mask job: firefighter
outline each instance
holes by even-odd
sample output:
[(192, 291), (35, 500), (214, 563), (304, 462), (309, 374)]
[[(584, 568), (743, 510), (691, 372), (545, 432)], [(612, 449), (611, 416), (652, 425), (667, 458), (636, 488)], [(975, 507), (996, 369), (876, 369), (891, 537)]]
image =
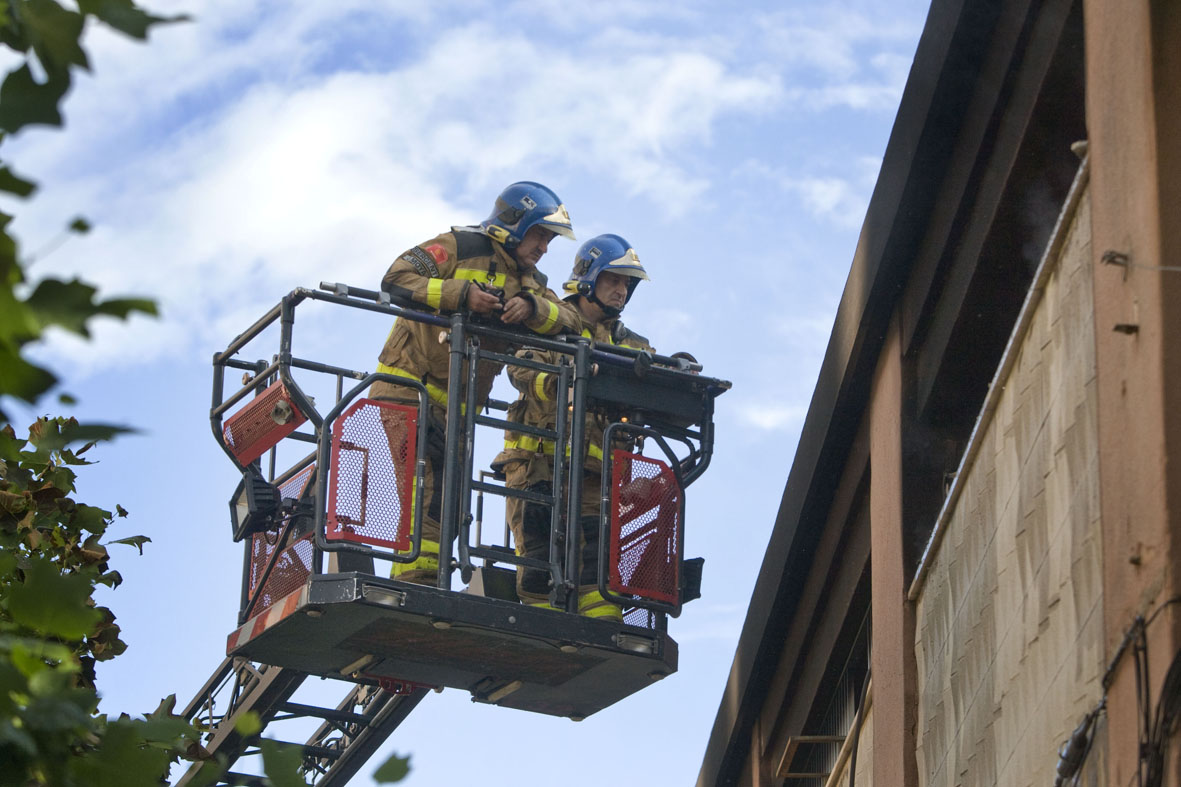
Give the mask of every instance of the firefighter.
[[(510, 184), (497, 198), (491, 215), (478, 226), (453, 226), (451, 230), (408, 250), (394, 261), (382, 279), (382, 288), (396, 302), (444, 313), (464, 310), (505, 325), (519, 325), (544, 336), (581, 330), (578, 312), (546, 287), (546, 278), (536, 267), (556, 235), (574, 239), (569, 213), (555, 193), (539, 183), (526, 181)], [(394, 563), (394, 578), (433, 585), (438, 569), (445, 413), (449, 394), (449, 348), (437, 340), (438, 327), (406, 319), (397, 319), (379, 356), (377, 371), (422, 382), (430, 399), (430, 426), (426, 451), (425, 488), (413, 496), (424, 508), (420, 555), (413, 563)], [(370, 388), (371, 399), (414, 404), (418, 396), (412, 388), (379, 381)], [(484, 361), (477, 372), (477, 403), (484, 404), (502, 364)], [(395, 458), (406, 441), (406, 424), (383, 413), (383, 421)], [(513, 349), (486, 338), (482, 347), (495, 352), (508, 352)], [(454, 389), (462, 396), (461, 384)]]
[[(576, 307), (583, 320), (582, 335), (594, 341), (652, 352), (647, 339), (626, 329), (618, 317), (640, 281), (649, 279), (632, 246), (619, 235), (605, 234), (585, 242), (576, 254), (573, 271), (565, 284), (566, 300)], [(608, 422), (604, 416), (587, 414), (586, 443), (582, 484), (579, 593), (579, 614), (621, 620), (621, 608), (604, 599), (597, 586), (600, 482), (603, 454), (602, 437)], [(507, 487), (552, 495), (554, 443), (521, 432), (507, 431), (504, 451), (493, 461), (493, 468), (504, 473)], [(554, 429), (557, 381), (552, 374), (512, 365), (508, 375), (520, 394), (510, 408), (509, 420), (547, 429)], [(551, 515), (548, 506), (508, 497), (505, 510), (518, 554), (548, 561)], [(550, 576), (546, 570), (519, 568), (517, 574), (518, 594), (524, 604), (549, 608)], [(523, 348), (516, 356), (557, 365), (560, 353)]]

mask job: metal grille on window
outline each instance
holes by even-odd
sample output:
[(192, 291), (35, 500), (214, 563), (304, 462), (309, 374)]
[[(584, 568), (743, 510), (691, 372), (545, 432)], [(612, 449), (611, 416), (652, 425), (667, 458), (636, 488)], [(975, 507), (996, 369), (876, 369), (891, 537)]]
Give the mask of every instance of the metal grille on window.
[(805, 725), (806, 734), (795, 736), (796, 745), (791, 747), (778, 775), (787, 779), (787, 783), (793, 787), (823, 787), (837, 762), (846, 738), (851, 732), (868, 675), (870, 622), (869, 610), (857, 624), (851, 646), (845, 652), (845, 662), (834, 670), (831, 684), (826, 680), (825, 685), (830, 687), (827, 697), (819, 697), (816, 707)]

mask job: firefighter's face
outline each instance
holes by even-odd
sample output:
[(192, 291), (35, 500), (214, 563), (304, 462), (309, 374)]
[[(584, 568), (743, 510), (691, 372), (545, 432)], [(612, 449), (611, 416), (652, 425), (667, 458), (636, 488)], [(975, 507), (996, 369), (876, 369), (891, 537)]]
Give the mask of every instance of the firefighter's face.
[(599, 301), (608, 306), (617, 309), (622, 309), (626, 303), (628, 289), (629, 277), (609, 271), (602, 271), (596, 279), (595, 295)]
[(523, 268), (530, 269), (536, 267), (541, 258), (547, 251), (550, 240), (555, 237), (555, 233), (542, 225), (535, 225), (528, 230), (520, 243), (511, 252), (514, 258)]

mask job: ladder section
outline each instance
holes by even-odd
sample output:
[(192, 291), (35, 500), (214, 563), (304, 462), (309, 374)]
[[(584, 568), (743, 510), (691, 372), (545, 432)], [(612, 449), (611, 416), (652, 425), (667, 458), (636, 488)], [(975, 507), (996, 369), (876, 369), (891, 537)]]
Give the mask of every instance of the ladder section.
[[(347, 694), (335, 704), (294, 696), (308, 676), (303, 672), (256, 663), (242, 658), (226, 658), (186, 708), (183, 717), (208, 731), (202, 744), (208, 753), (223, 762), (227, 770), (214, 785), (262, 785), (259, 739), (263, 736), (303, 748), (301, 774), (307, 784), (322, 787), (346, 784), (369, 759), (425, 695), (428, 689), (411, 687), (409, 691), (387, 690), (374, 685), (345, 683)], [(250, 712), (256, 713), (263, 728), (258, 734), (244, 736), (237, 730), (238, 722)], [(203, 763), (195, 763), (175, 782), (177, 787), (194, 784)], [(324, 682), (314, 681), (315, 685), (323, 695)], [(305, 735), (304, 743), (294, 742)]]

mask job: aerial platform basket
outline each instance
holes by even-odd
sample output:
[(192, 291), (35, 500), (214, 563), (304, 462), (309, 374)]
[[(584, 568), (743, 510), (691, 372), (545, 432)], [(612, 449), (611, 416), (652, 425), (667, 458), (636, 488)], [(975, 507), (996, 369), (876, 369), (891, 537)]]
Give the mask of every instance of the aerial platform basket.
[[(214, 358), (213, 433), (245, 479), (231, 504), (235, 539), (245, 541), (245, 568), (237, 627), (227, 638), (227, 655), (302, 673), (376, 685), (464, 689), (475, 701), (581, 720), (675, 672), (679, 649), (667, 630), (667, 618), (699, 594), (700, 562), (684, 560), (684, 490), (707, 467), (713, 449), (713, 399), (730, 386), (670, 358), (575, 339), (553, 340), (453, 315), (448, 318), (395, 306), (381, 294), (331, 284), (325, 292), (297, 289)], [(430, 396), (423, 381), (397, 375), (361, 372), (300, 358), (291, 352), (295, 308), (305, 301), (325, 302), (435, 325), (450, 348), (450, 380), (461, 381), (448, 401), (447, 430), (430, 425)], [(555, 375), (558, 401), (571, 401), (552, 429), (533, 429), (533, 437), (574, 448), (555, 455), (553, 494), (528, 492), (473, 479), (472, 455), (478, 427), (528, 429), (495, 415), (507, 406), (493, 401), (484, 412), (476, 400), (475, 370), (484, 362), (530, 365)], [(599, 581), (604, 597), (621, 608), (624, 620), (577, 616), (579, 551), (581, 483), (562, 483), (562, 478), (580, 478), (587, 440), (613, 446), (614, 428), (622, 441), (651, 436), (662, 458), (611, 452), (603, 469), (605, 492), (600, 537)], [(473, 528), (472, 496), (486, 493), (527, 499), (549, 507), (555, 532), (548, 561), (518, 556), (509, 543), (484, 545), (478, 524)], [(421, 491), (430, 449), (442, 453), (440, 561), (435, 585), (411, 584), (375, 573), (375, 562), (413, 564), (423, 552)], [(522, 605), (515, 597), (514, 574), (521, 566), (550, 572), (552, 609)], [(237, 354), (276, 320), (281, 325), (280, 350), (271, 363), (239, 360)], [(336, 402), (323, 413), (295, 376), (296, 371), (336, 377)], [(559, 351), (558, 366), (515, 358), (512, 348), (525, 344)], [(400, 386), (399, 403), (364, 399), (365, 392), (376, 380)], [(314, 445), (313, 453), (291, 464), (275, 457), (298, 442)], [(249, 372), (240, 389), (226, 396), (223, 387), (227, 367)], [(585, 434), (592, 411), (617, 421), (599, 436)], [(461, 592), (450, 589), (456, 571), (469, 586)], [(271, 457), (266, 481), (259, 463), (265, 453)]]
[(242, 625), (228, 637), (227, 654), (322, 676), (379, 682), (383, 679), (432, 687), (447, 687), (470, 691), (472, 700), (557, 716), (582, 719), (677, 671), (678, 644), (665, 632), (597, 620), (498, 599), (453, 592), (355, 573), (316, 576)]

